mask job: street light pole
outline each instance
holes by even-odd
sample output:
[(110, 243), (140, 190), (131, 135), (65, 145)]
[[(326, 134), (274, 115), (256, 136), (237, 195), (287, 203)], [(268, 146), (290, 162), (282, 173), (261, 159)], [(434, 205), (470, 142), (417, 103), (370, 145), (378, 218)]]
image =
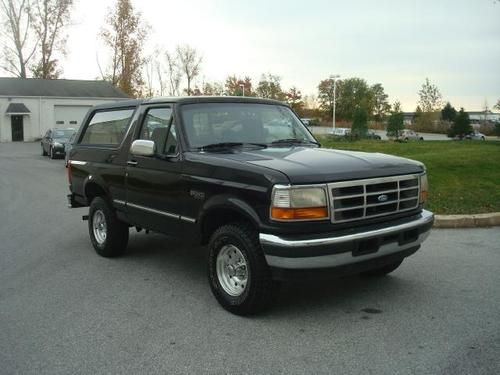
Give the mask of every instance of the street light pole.
[(332, 134), (334, 134), (336, 125), (335, 123), (336, 111), (336, 79), (340, 78), (340, 75), (336, 74), (337, 75), (331, 75), (330, 78), (331, 79), (333, 80), (333, 105), (332, 124)]

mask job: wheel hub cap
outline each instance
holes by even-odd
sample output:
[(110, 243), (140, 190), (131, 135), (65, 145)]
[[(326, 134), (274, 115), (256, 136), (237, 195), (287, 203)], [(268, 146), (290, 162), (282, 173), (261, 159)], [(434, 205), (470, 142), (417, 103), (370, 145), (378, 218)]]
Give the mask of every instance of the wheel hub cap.
[(104, 213), (100, 210), (96, 210), (93, 215), (92, 224), (93, 231), (94, 237), (96, 240), (98, 244), (102, 245), (106, 241), (107, 233), (107, 228), (106, 221)]
[(239, 296), (245, 291), (248, 281), (248, 275), (247, 262), (242, 252), (235, 245), (224, 245), (217, 256), (216, 264), (216, 268), (218, 280), (224, 291), (232, 296)]

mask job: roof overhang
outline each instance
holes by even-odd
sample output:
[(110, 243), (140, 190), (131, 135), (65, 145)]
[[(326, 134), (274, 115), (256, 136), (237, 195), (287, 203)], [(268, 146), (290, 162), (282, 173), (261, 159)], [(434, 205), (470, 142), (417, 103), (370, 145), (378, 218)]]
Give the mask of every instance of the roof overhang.
[(10, 103), (5, 113), (7, 116), (20, 115), (30, 115), (31, 113), (24, 103)]

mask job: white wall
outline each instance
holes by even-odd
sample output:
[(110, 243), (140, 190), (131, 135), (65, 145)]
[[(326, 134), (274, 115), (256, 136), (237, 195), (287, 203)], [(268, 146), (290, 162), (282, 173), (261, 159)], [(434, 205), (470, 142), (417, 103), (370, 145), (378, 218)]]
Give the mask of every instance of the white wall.
[[(24, 117), (24, 141), (32, 141), (43, 136), (43, 135), (49, 128), (56, 127), (55, 110), (55, 106), (78, 106), (87, 107), (126, 99), (87, 98), (72, 98), (32, 97), (4, 97), (0, 96), (0, 142), (9, 142), (12, 140), (11, 133), (11, 117), (5, 114), (7, 108), (10, 103), (22, 103), (29, 109), (31, 113)], [(74, 125), (66, 124), (63, 127), (74, 127)]]

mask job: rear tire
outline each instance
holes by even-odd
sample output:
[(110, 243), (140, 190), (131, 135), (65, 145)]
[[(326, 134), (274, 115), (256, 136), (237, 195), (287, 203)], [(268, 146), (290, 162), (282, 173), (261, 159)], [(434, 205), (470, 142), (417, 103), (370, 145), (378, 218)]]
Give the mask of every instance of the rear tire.
[(242, 315), (254, 314), (263, 310), (270, 305), (274, 288), (270, 270), (264, 257), (255, 229), (245, 223), (235, 223), (222, 226), (215, 231), (211, 237), (209, 244), (208, 272), (210, 287), (215, 297), (222, 307), (233, 314)]
[(101, 197), (97, 197), (92, 200), (89, 209), (88, 228), (91, 242), (96, 252), (103, 257), (114, 257), (122, 255), (125, 251), (127, 246), (129, 235), (129, 229), (128, 225), (119, 220), (116, 215), (115, 211), (107, 201)]
[(367, 277), (382, 277), (394, 271), (395, 270), (402, 264), (403, 260), (402, 260), (395, 262), (382, 267), (367, 271), (366, 271), (360, 274)]

